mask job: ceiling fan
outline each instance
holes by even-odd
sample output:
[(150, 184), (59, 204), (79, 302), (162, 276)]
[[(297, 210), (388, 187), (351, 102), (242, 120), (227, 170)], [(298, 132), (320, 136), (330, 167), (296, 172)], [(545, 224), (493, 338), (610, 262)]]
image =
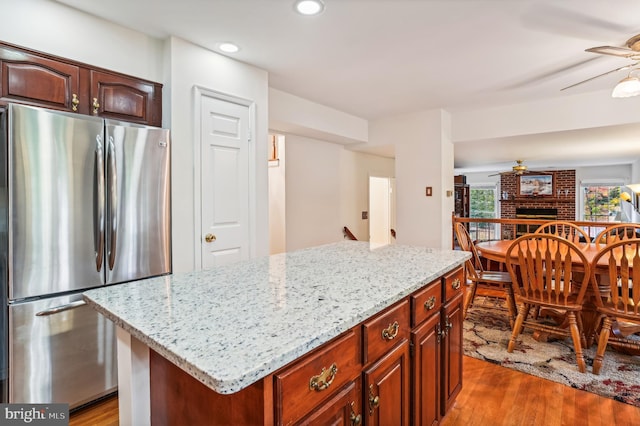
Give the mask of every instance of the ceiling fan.
[(523, 165), (523, 160), (516, 160), (516, 165), (512, 166), (512, 170), (493, 174), (492, 174), (488, 176), (507, 175), (512, 175), (510, 174), (518, 175), (522, 175), (526, 172), (528, 171), (528, 167), (524, 164)]
[(640, 34), (637, 34), (626, 41), (625, 46), (627, 47), (609, 46), (600, 46), (587, 49), (584, 51), (599, 54), (608, 55), (626, 58), (634, 61), (633, 63), (614, 69), (579, 82), (563, 88), (560, 90), (566, 90), (612, 73), (625, 70), (634, 70), (640, 63)]

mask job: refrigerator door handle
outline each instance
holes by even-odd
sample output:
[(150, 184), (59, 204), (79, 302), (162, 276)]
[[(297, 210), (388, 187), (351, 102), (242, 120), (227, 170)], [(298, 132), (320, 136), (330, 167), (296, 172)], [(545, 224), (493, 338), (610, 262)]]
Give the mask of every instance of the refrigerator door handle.
[(47, 316), (55, 314), (80, 307), (86, 305), (86, 301), (80, 300), (78, 301), (72, 302), (68, 304), (63, 305), (47, 309), (39, 312), (34, 315), (38, 316)]
[(113, 136), (109, 136), (109, 141), (107, 150), (108, 174), (108, 178), (107, 182), (109, 186), (108, 191), (110, 203), (110, 215), (109, 219), (110, 223), (110, 232), (108, 260), (109, 270), (112, 270), (115, 262), (116, 251), (117, 233), (118, 222), (117, 224), (117, 174), (115, 152), (115, 148)]
[(104, 148), (101, 135), (96, 135), (96, 142), (95, 156), (96, 168), (96, 174), (97, 178), (95, 183), (97, 207), (93, 214), (98, 216), (94, 224), (94, 237), (96, 256), (96, 271), (101, 271), (104, 257), (105, 217), (105, 198), (104, 165)]

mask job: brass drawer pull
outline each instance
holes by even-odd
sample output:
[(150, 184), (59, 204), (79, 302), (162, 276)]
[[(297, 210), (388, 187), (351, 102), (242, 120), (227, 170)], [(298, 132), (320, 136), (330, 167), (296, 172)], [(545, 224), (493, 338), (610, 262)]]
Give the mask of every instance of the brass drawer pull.
[(78, 106), (80, 102), (78, 98), (78, 95), (74, 93), (73, 95), (72, 93), (72, 102), (71, 100), (72, 106), (72, 110), (75, 112), (79, 111), (78, 110)]
[(424, 304), (424, 308), (427, 310), (432, 310), (435, 306), (436, 302), (436, 298), (435, 296), (431, 296)]
[(386, 340), (393, 340), (397, 335), (399, 331), (399, 324), (396, 320), (394, 323), (390, 324), (387, 328), (382, 330), (382, 338)]
[(354, 426), (361, 424), (361, 415), (355, 413), (354, 406), (355, 402), (353, 400), (350, 405), (351, 411), (350, 417), (351, 425)]
[(454, 290), (458, 290), (460, 288), (461, 284), (461, 282), (459, 278), (455, 278), (452, 283), (452, 287)]
[(93, 98), (93, 105), (92, 103), (93, 109), (93, 114), (96, 115), (97, 115), (99, 111), (100, 105), (97, 98)]
[(375, 408), (379, 407), (380, 403), (379, 396), (374, 396), (373, 393), (373, 384), (371, 384), (369, 388), (369, 399), (368, 397), (369, 405), (369, 413), (371, 417)]
[(334, 380), (338, 370), (337, 366), (334, 362), (328, 370), (323, 367), (322, 371), (319, 375), (311, 377), (309, 384), (309, 389), (317, 391), (322, 391), (328, 388)]

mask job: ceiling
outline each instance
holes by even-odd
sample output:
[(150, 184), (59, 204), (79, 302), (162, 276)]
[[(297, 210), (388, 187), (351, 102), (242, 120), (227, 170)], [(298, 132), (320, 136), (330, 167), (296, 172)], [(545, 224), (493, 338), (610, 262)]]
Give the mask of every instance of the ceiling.
[[(308, 17), (295, 14), (291, 0), (59, 0), (63, 3), (159, 38), (174, 35), (215, 51), (219, 42), (232, 41), (240, 46), (240, 52), (229, 56), (269, 71), (269, 86), (366, 119), (375, 119), (424, 109), (443, 108), (450, 110), (516, 103), (593, 91), (609, 90), (626, 75), (622, 70), (562, 92), (561, 88), (630, 63), (627, 59), (584, 52), (586, 48), (604, 45), (622, 46), (629, 37), (640, 32), (640, 1), (618, 0), (614, 3), (598, 0), (533, 1), (481, 0), (325, 0), (326, 9), (320, 16)], [(558, 166), (559, 151), (580, 152), (581, 156), (573, 156), (574, 166), (628, 162), (629, 152), (638, 157), (638, 127), (622, 126), (627, 128), (606, 128), (607, 137), (614, 140), (605, 154), (594, 139), (592, 150), (572, 147), (573, 142), (585, 143), (586, 133), (576, 137), (569, 132), (546, 135), (551, 139), (527, 137), (496, 141), (476, 141), (455, 145), (455, 167), (467, 170), (498, 170), (510, 166), (516, 158), (531, 159), (543, 166)], [(549, 144), (553, 158), (541, 158), (540, 144)]]

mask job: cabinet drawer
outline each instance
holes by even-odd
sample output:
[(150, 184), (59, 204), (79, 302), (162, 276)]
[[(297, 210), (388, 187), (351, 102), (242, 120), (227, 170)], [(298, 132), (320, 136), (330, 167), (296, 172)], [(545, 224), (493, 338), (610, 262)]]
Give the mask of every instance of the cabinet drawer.
[(288, 425), (294, 423), (329, 398), (346, 384), (358, 377), (362, 367), (360, 349), (361, 345), (359, 329), (349, 331), (332, 341), (322, 346), (274, 375), (276, 414), (278, 424)]
[(404, 339), (408, 339), (410, 334), (410, 306), (407, 298), (404, 301), (389, 308), (379, 315), (363, 324), (364, 354), (364, 364), (374, 361), (394, 347), (396, 343)]
[(463, 291), (464, 278), (464, 268), (461, 267), (457, 269), (444, 276), (445, 294), (445, 301), (448, 301)]
[(424, 288), (411, 296), (412, 318), (412, 326), (414, 327), (418, 325), (435, 313), (438, 312), (442, 304), (442, 287), (441, 280), (439, 279), (429, 284)]

